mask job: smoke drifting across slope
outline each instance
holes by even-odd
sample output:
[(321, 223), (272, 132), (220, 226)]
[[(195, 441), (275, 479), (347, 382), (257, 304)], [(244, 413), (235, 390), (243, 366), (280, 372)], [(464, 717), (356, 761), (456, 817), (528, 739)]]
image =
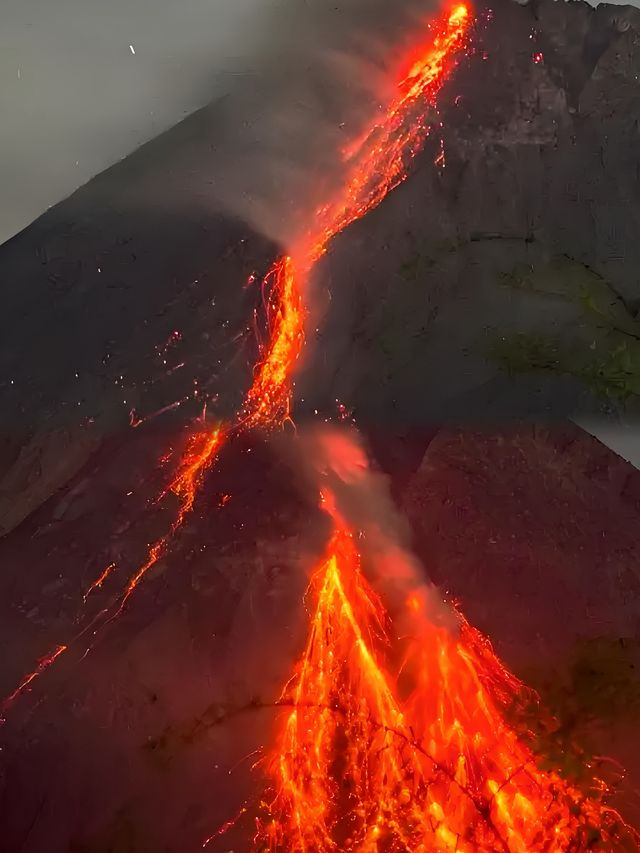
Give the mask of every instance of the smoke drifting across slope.
[(402, 0), (391, 5), (383, 0), (348, 0), (337, 5), (317, 0), (302, 4), (287, 0), (276, 5), (270, 18), (255, 78), (240, 80), (231, 95), (219, 107), (219, 117), (212, 145), (211, 173), (211, 201), (244, 219), (286, 247), (297, 239), (319, 201), (325, 201), (343, 181), (344, 149), (391, 99), (390, 90), (397, 81), (398, 56), (412, 56), (412, 48), (419, 49), (430, 37), (427, 28), (436, 8), (433, 0)]
[(410, 551), (410, 528), (395, 506), (391, 497), (387, 477), (370, 465), (362, 440), (353, 428), (338, 428), (325, 425), (298, 434), (302, 449), (301, 457), (307, 460), (309, 481), (320, 485), (323, 502), (329, 513), (353, 530), (360, 532), (359, 546), (366, 575), (376, 590), (383, 598), (399, 632), (414, 634), (416, 610), (406, 607), (410, 598), (419, 598), (421, 619), (426, 614), (432, 624), (443, 625), (456, 634), (459, 623), (454, 610), (444, 602), (437, 590), (427, 579), (423, 568)]
[[(0, 243), (89, 179), (208, 101), (227, 100), (224, 110), (216, 109), (211, 136), (221, 131), (222, 139), (209, 141), (231, 156), (220, 161), (216, 151), (212, 160), (225, 200), (237, 202), (236, 192), (248, 194), (240, 208), (246, 212), (249, 194), (260, 198), (274, 185), (284, 200), (288, 194), (281, 180), (292, 171), (287, 161), (293, 139), (298, 153), (314, 134), (309, 126), (327, 115), (336, 96), (344, 106), (347, 87), (353, 90), (352, 107), (361, 98), (352, 72), (364, 69), (366, 76), (384, 67), (386, 53), (411, 15), (423, 16), (428, 0), (402, 0), (390, 11), (381, 0), (341, 0), (337, 3), (288, 0), (187, 0), (179, 8), (165, 0), (115, 0), (107, 5), (96, 0), (59, 0), (54, 11), (44, 0), (7, 0), (0, 40), (0, 64), (5, 131), (0, 147), (0, 175), (5, 203), (0, 212)], [(265, 141), (281, 159), (278, 166), (257, 151)], [(206, 185), (205, 172), (198, 161), (199, 180)], [(272, 220), (272, 210), (267, 206), (265, 220)]]

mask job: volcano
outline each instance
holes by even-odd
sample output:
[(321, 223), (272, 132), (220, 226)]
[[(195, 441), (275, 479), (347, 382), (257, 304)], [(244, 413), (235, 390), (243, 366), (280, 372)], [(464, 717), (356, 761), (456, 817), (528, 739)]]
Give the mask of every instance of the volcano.
[[(314, 489), (302, 485), (262, 435), (278, 427), (282, 443), (293, 414), (293, 373), (303, 346), (308, 294), (355, 235), (403, 200), (403, 193), (453, 160), (443, 128), (461, 129), (454, 116), (432, 117), (443, 101), (458, 109), (468, 96), (450, 88), (478, 80), (477, 63), (489, 63), (495, 16), (485, 14), (475, 42), (470, 41), (471, 10), (460, 4), (429, 25), (417, 59), (397, 79), (394, 97), (346, 154), (345, 179), (340, 192), (318, 208), (308, 229), (274, 261), (275, 247), (257, 236), (238, 238), (243, 228), (220, 218), (217, 231), (234, 228), (231, 246), (221, 254), (231, 267), (242, 257), (245, 310), (261, 280), (265, 302), (254, 305), (254, 322), (264, 330), (257, 348), (245, 315), (218, 343), (256, 363), (245, 392), (219, 406), (210, 355), (185, 362), (185, 330), (172, 322), (178, 309), (189, 319), (202, 283), (199, 275), (168, 302), (171, 318), (136, 380), (111, 339), (100, 360), (134, 438), (105, 440), (104, 431), (119, 419), (101, 391), (73, 392), (83, 444), (70, 442), (69, 401), (19, 388), (14, 403), (24, 417), (44, 406), (46, 427), (7, 440), (8, 482), (27, 480), (8, 516), (4, 546), (12, 568), (8, 634), (28, 624), (21, 655), (42, 647), (10, 683), (2, 704), (8, 755), (3, 798), (8, 849), (35, 849), (55, 832), (59, 849), (111, 849), (229, 845), (234, 830), (247, 848), (246, 819), (258, 820), (253, 846), (287, 850), (540, 850), (635, 849), (635, 836), (608, 801), (612, 789), (596, 773), (585, 787), (542, 765), (530, 732), (508, 719), (531, 694), (502, 665), (487, 642), (454, 612), (444, 626), (430, 609), (434, 595), (407, 550), (398, 546), (375, 578), (392, 580), (374, 591), (356, 545), (358, 535), (381, 542), (361, 520), (352, 524), (337, 492), (323, 492), (333, 531), (309, 592), (311, 629), (302, 659), (280, 700), (265, 698), (283, 684), (305, 627), (299, 611), (303, 582), (326, 537), (327, 519), (317, 510)], [(211, 766), (231, 776), (252, 754), (270, 776), (275, 790), (258, 805), (241, 782), (228, 782), (217, 831), (211, 803), (183, 810), (182, 772), (211, 790)], [(81, 799), (69, 772), (55, 791), (28, 773), (35, 761), (64, 766), (64, 744), (84, 743), (83, 755), (96, 757), (96, 739), (106, 730), (113, 738)], [(504, 244), (536, 252), (545, 235), (536, 223), (525, 231), (465, 230), (435, 249), (457, 265), (479, 246)], [(595, 304), (614, 331), (634, 338), (632, 307), (601, 274), (596, 280), (611, 302)], [(325, 410), (322, 370), (315, 372), (312, 359), (304, 377), (299, 409)], [(346, 364), (340, 414), (351, 411), (365, 428), (371, 414), (354, 393), (352, 365)], [(584, 81), (630, 29), (616, 20), (617, 36), (581, 57)], [(161, 719), (186, 720), (205, 693), (211, 672), (227, 697), (209, 704), (190, 723), (162, 724)], [(126, 804), (118, 770), (144, 729), (140, 764), (125, 786)], [(535, 83), (547, 55), (530, 28), (527, 67)], [(46, 275), (60, 298), (72, 277), (63, 255)], [(505, 8), (503, 20), (531, 24), (545, 7)], [(264, 716), (292, 707), (274, 747)], [(246, 716), (253, 716), (238, 755), (226, 732)], [(139, 827), (152, 824), (160, 788), (168, 811), (146, 840)], [(575, 112), (576, 80), (571, 67), (558, 81)], [(194, 671), (185, 686), (185, 645), (197, 630), (200, 652), (188, 657)], [(384, 374), (375, 405), (398, 413)], [(167, 415), (193, 411), (187, 431), (171, 430)], [(226, 582), (219, 586), (202, 567), (214, 554)], [(433, 259), (417, 255), (408, 266), (411, 276), (432, 268)], [(285, 565), (278, 565), (264, 541), (276, 536)], [(107, 522), (113, 532), (97, 554), (94, 542)], [(588, 277), (592, 268), (572, 254), (568, 262)], [(211, 625), (211, 597), (219, 599), (220, 619)], [(157, 597), (135, 604), (152, 580)], [(41, 573), (21, 572), (21, 563), (53, 574), (46, 584)], [(74, 446), (68, 457), (58, 452), (61, 435)], [(206, 589), (196, 618), (188, 602)], [(342, 469), (347, 482), (368, 466)], [(193, 588), (185, 599), (182, 577), (185, 568)], [(336, 308), (332, 305), (325, 329), (333, 334)], [(185, 759), (181, 750), (196, 743), (198, 756)], [(254, 566), (246, 552), (247, 536), (254, 539)], [(188, 339), (206, 323), (201, 317), (189, 327)], [(66, 480), (66, 490), (34, 509)], [(241, 802), (236, 819), (228, 817), (232, 799)], [(33, 464), (45, 472), (31, 489)], [(283, 632), (273, 628), (279, 614), (287, 614)], [(287, 531), (306, 527), (306, 534), (287, 540)], [(72, 374), (85, 387), (96, 375)], [(202, 749), (202, 738), (215, 742), (213, 754)], [(167, 314), (166, 298), (160, 294), (158, 315)], [(142, 727), (128, 724), (132, 706)], [(95, 415), (95, 400), (104, 400), (104, 413)], [(138, 258), (126, 239), (120, 249)], [(394, 365), (396, 381), (408, 377)], [(12, 395), (16, 377), (4, 389)]]

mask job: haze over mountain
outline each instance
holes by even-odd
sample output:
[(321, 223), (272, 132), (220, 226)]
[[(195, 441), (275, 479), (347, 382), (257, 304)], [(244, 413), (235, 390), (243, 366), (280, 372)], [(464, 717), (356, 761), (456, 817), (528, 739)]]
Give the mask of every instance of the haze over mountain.
[[(245, 196), (212, 205), (214, 178), (249, 179), (226, 166), (250, 162), (254, 131), (239, 136), (231, 97), (202, 109), (101, 174), (0, 247), (4, 308), (0, 315), (0, 648), (0, 695), (9, 697), (50, 651), (68, 643), (70, 649), (23, 692), (0, 729), (0, 844), (11, 853), (87, 853), (197, 850), (248, 801), (253, 804), (260, 781), (250, 759), (271, 739), (274, 707), (307, 630), (303, 592), (324, 540), (316, 501), (281, 450), (289, 433), (238, 435), (209, 470), (179, 533), (146, 575), (125, 610), (94, 638), (95, 619), (117, 607), (129, 579), (175, 520), (175, 493), (159, 502), (206, 398), (209, 424), (235, 411), (252, 377), (264, 303), (258, 282), (279, 250), (280, 228), (264, 234), (264, 206)], [(438, 125), (405, 181), (373, 213), (338, 235), (317, 268), (312, 287), (318, 313), (296, 388), (295, 417), (300, 429), (336, 411), (336, 399), (354, 414), (407, 517), (426, 572), (491, 637), (508, 665), (540, 689), (566, 682), (576, 691), (557, 709), (566, 734), (614, 770), (621, 761), (629, 773), (617, 783), (615, 804), (638, 825), (640, 474), (564, 418), (611, 418), (637, 399), (640, 193), (640, 11), (543, 0), (524, 6), (496, 0), (471, 52), (442, 94)], [(248, 849), (250, 814), (207, 847), (215, 853)], [(346, 105), (342, 93), (325, 105), (332, 116)], [(313, 76), (301, 75), (289, 84), (309, 91)], [(295, 184), (301, 178), (295, 157), (287, 176)], [(244, 105), (260, 99), (240, 85)], [(377, 64), (371, 42), (362, 53)]]

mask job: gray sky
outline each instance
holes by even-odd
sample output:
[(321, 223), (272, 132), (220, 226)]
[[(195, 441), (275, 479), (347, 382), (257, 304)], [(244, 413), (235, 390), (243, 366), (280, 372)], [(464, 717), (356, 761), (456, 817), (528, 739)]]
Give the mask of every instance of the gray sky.
[(231, 74), (249, 71), (259, 32), (271, 0), (55, 0), (0, 0), (0, 201), (0, 242), (4, 241), (86, 181), (224, 90)]

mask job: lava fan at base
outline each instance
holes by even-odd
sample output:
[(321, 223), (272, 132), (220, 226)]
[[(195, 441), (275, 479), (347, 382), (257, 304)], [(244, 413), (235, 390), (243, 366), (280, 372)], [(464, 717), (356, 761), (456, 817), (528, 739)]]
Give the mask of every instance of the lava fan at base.
[[(540, 770), (532, 753), (503, 720), (499, 703), (522, 687), (504, 668), (485, 639), (458, 617), (456, 631), (429, 621), (418, 597), (410, 597), (406, 606), (416, 625), (415, 635), (403, 641), (401, 654), (389, 641), (385, 608), (362, 574), (354, 538), (347, 528), (337, 525), (326, 556), (312, 579), (311, 593), (316, 601), (307, 645), (296, 672), (283, 697), (283, 705), (291, 704), (269, 766), (276, 795), (266, 806), (268, 817), (259, 823), (254, 849), (301, 853), (405, 851), (465, 853), (554, 853), (637, 850), (637, 841), (614, 811), (586, 797), (556, 774)], [(384, 659), (401, 660), (400, 675), (394, 678)]]

